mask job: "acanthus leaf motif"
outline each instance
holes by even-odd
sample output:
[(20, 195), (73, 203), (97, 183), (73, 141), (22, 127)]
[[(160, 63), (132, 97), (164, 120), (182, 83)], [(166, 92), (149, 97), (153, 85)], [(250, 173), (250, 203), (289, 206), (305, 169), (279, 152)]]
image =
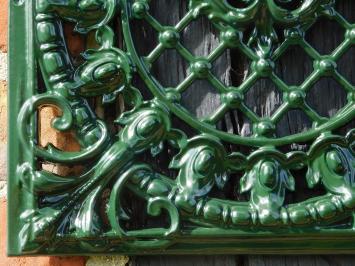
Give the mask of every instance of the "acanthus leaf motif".
[[(235, 136), (217, 129), (214, 120), (224, 114), (218, 113), (204, 121), (197, 120), (179, 103), (181, 91), (176, 88), (162, 88), (157, 80), (151, 78), (149, 59), (137, 54), (129, 34), (130, 21), (134, 19), (146, 19), (149, 11), (149, 1), (83, 0), (65, 2), (61, 1), (42, 0), (36, 2), (36, 22), (38, 59), (46, 89), (24, 101), (18, 116), (19, 135), (24, 149), (32, 154), (36, 162), (60, 163), (71, 166), (83, 163), (85, 167), (81, 174), (63, 176), (45, 170), (27, 161), (18, 165), (19, 186), (31, 211), (24, 211), (21, 217), (22, 229), (20, 233), (22, 250), (47, 249), (54, 237), (65, 246), (75, 237), (82, 245), (98, 252), (119, 246), (126, 251), (143, 247), (147, 250), (159, 248), (163, 249), (173, 245), (175, 236), (182, 237), (211, 228), (218, 230), (243, 231), (249, 235), (266, 230), (308, 229), (313, 232), (353, 215), (355, 209), (354, 144), (353, 129), (344, 138), (332, 132), (355, 117), (353, 100), (333, 117), (328, 120), (313, 114), (318, 120), (309, 132), (277, 139), (273, 133), (279, 117), (264, 119), (258, 117), (244, 106), (244, 92), (239, 88), (221, 88), (223, 105), (219, 110), (242, 109), (252, 118), (255, 132), (251, 137)], [(183, 23), (173, 28), (175, 38), (168, 48), (173, 49), (182, 44), (176, 37), (184, 24), (203, 16), (207, 17), (220, 32), (223, 50), (229, 47), (242, 49), (252, 61), (250, 84), (262, 77), (274, 77), (275, 52), (279, 48), (304, 41), (305, 29), (324, 12), (332, 10), (333, 4), (325, 5), (323, 1), (262, 0), (242, 1), (245, 8), (233, 7), (227, 1), (209, 0), (190, 0), (188, 14)], [(63, 132), (71, 130), (82, 148), (77, 152), (62, 151), (51, 145), (40, 147), (33, 135), (31, 122), (39, 109), (47, 104), (61, 109), (61, 116), (54, 119), (52, 127)], [(88, 49), (82, 54), (83, 62), (74, 67), (67, 52), (61, 26), (62, 21), (75, 22), (77, 31), (82, 34), (95, 33), (97, 48)], [(169, 218), (166, 227), (151, 227), (143, 224), (138, 230), (129, 228), (132, 215), (121, 199), (127, 191), (144, 202), (146, 215), (159, 217), (165, 215)], [(109, 105), (121, 100), (125, 110), (115, 120), (118, 133), (112, 134), (106, 121), (98, 118), (89, 102), (92, 97), (101, 97), (104, 104)], [(326, 190), (326, 194), (293, 203), (286, 202), (287, 193), (298, 190), (296, 178), (305, 178), (311, 190), (320, 185)], [(208, 78), (216, 83), (208, 67), (222, 50), (200, 60), (190, 75), (194, 78), (205, 78), (197, 73), (202, 69)], [(119, 7), (122, 17), (125, 47), (116, 47), (116, 31), (109, 22), (116, 16)], [(303, 101), (307, 91), (287, 86), (287, 95), (295, 95), (296, 101), (286, 100), (284, 111), (290, 107), (309, 108), (304, 104), (295, 104)], [(308, 151), (292, 151), (285, 153), (279, 146), (306, 141), (314, 142)], [(140, 75), (153, 95), (151, 99), (144, 99), (141, 89), (133, 86), (132, 81), (135, 74)], [(174, 117), (179, 118), (194, 130), (192, 137), (176, 127)], [(159, 156), (167, 156), (169, 167), (164, 174), (159, 168)], [(282, 26), (285, 39), (283, 44), (275, 29), (276, 25)], [(91, 238), (100, 238), (107, 247), (91, 245)], [(227, 190), (237, 191), (236, 196), (218, 197)], [(253, 28), (251, 35), (243, 39), (246, 29), (251, 24)], [(305, 170), (306, 176), (295, 176), (292, 170)], [(101, 210), (98, 205), (103, 199), (104, 191), (109, 194)], [(54, 27), (55, 36), (44, 29)], [(249, 154), (241, 152), (245, 147), (249, 148)], [(156, 28), (166, 29), (156, 21)], [(232, 149), (225, 144), (236, 144)], [(147, 165), (154, 160), (158, 165)], [(240, 193), (245, 193), (244, 199), (240, 199)], [(174, 174), (167, 177), (168, 170)]]

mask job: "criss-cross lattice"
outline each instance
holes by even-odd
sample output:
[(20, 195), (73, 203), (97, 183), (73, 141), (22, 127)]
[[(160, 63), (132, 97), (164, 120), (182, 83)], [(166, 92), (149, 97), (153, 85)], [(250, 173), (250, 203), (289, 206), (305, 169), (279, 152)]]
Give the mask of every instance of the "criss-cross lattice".
[[(201, 57), (193, 55), (180, 41), (180, 34), (195, 20), (204, 14), (197, 16), (193, 9), (189, 10), (175, 26), (164, 26), (149, 13), (148, 2), (139, 0), (134, 3), (132, 7), (134, 18), (146, 20), (159, 35), (157, 46), (143, 59), (148, 69), (167, 49), (175, 49), (190, 65), (186, 78), (173, 88), (164, 88), (170, 94), (175, 93), (178, 97), (170, 97), (175, 100), (181, 99), (180, 94), (189, 89), (193, 82), (199, 79), (207, 80), (219, 94), (222, 103), (211, 115), (198, 119), (214, 126), (230, 109), (238, 109), (249, 119), (254, 126), (254, 136), (273, 136), (277, 124), (286, 113), (292, 109), (301, 109), (313, 123), (313, 128), (332, 122), (334, 118), (323, 117), (306, 102), (307, 93), (317, 81), (324, 77), (331, 77), (340, 84), (342, 89), (346, 91), (348, 102), (335, 116), (337, 117), (353, 107), (354, 103), (353, 95), (355, 88), (348, 80), (337, 71), (336, 61), (349, 50), (354, 43), (354, 25), (346, 21), (344, 17), (332, 8), (332, 12), (324, 8), (319, 11), (321, 15), (309, 22), (290, 27), (284, 27), (284, 39), (281, 43), (271, 44), (272, 51), (267, 56), (251, 45), (242, 41), (243, 36), (246, 32), (244, 28), (233, 27), (216, 23), (212, 23), (220, 32), (220, 43), (209, 55)], [(290, 46), (300, 46), (313, 61), (313, 72), (298, 86), (289, 86), (274, 72), (275, 62), (281, 58)], [(250, 74), (239, 86), (226, 86), (211, 71), (213, 63), (228, 49), (237, 49), (251, 61)], [(283, 95), (283, 103), (270, 117), (260, 117), (245, 104), (244, 99), (246, 94), (258, 80), (269, 78)], [(343, 42), (328, 55), (321, 55), (310, 43), (305, 40), (305, 34), (321, 16), (333, 20), (346, 30)]]

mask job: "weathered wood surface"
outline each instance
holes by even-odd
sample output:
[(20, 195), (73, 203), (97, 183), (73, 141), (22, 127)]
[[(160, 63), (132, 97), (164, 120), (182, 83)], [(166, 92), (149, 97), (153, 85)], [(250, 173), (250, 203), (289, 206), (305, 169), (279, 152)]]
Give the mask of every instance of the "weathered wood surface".
[(139, 266), (213, 266), (287, 266), (350, 266), (355, 265), (354, 256), (227, 256), (223, 255), (223, 256), (149, 256), (139, 256), (130, 258), (130, 265)]
[[(203, 266), (214, 265), (246, 265), (250, 266), (306, 265), (314, 266), (339, 265), (355, 265), (355, 256), (251, 256), (165, 256), (131, 257), (130, 265), (199, 265)], [(332, 79), (323, 79), (315, 85), (313, 91), (307, 99), (310, 105), (314, 106), (322, 115), (332, 115), (336, 110), (344, 105), (346, 100), (345, 94), (340, 92), (338, 86)], [(193, 54), (206, 55), (218, 44), (218, 37), (207, 20), (198, 20), (182, 35), (182, 42)], [(312, 63), (300, 48), (289, 50), (281, 61), (277, 62), (277, 74), (289, 84), (298, 84), (312, 71)], [(216, 109), (219, 103), (216, 93), (204, 82), (197, 82), (183, 94), (182, 100), (187, 109), (198, 116), (202, 116)], [(188, 65), (177, 53), (169, 52), (162, 55), (153, 68), (156, 78), (161, 81), (163, 85), (170, 86), (175, 85), (185, 77)], [(233, 51), (223, 55), (216, 63), (213, 70), (222, 81), (229, 85), (238, 85), (246, 75), (249, 63), (238, 53)], [(257, 83), (247, 96), (246, 101), (249, 106), (254, 106), (255, 111), (263, 116), (271, 114), (282, 101), (282, 95), (272, 88), (271, 84), (265, 80)], [(317, 24), (307, 39), (321, 51), (329, 51), (342, 41), (344, 34), (334, 23), (324, 22)], [(164, 25), (174, 25), (181, 17), (185, 13), (187, 1), (165, 0), (152, 1), (151, 10), (155, 17)], [(310, 126), (310, 122), (300, 112), (292, 111), (282, 121), (282, 126), (277, 129), (279, 135), (286, 135), (301, 131)], [(225, 120), (219, 126), (230, 132), (246, 135), (250, 133), (248, 121), (244, 120), (238, 112), (234, 111), (226, 115)], [(142, 25), (135, 33), (136, 39), (141, 40), (138, 44), (141, 52), (149, 52), (154, 46), (156, 36), (149, 27)], [(355, 84), (355, 69), (348, 64), (355, 62), (355, 47), (346, 56), (346, 60), (341, 59), (338, 63), (339, 71)], [(351, 22), (355, 23), (355, 1), (349, 0), (339, 0), (339, 7), (343, 13)]]

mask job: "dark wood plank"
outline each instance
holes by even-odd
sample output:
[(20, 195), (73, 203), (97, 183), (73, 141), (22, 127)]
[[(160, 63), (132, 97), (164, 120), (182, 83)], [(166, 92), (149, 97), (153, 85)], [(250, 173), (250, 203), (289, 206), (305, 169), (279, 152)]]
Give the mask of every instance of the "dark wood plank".
[(153, 256), (145, 257), (141, 256), (137, 256), (130, 259), (130, 265), (141, 266), (157, 266), (155, 265), (164, 266), (183, 266), (187, 265), (196, 266), (215, 266), (219, 265), (228, 266), (243, 265), (238, 263), (238, 258), (233, 256)]
[(354, 260), (354, 256), (248, 256), (244, 258), (244, 265), (253, 266), (285, 266), (283, 265), (292, 266), (350, 266), (355, 265)]

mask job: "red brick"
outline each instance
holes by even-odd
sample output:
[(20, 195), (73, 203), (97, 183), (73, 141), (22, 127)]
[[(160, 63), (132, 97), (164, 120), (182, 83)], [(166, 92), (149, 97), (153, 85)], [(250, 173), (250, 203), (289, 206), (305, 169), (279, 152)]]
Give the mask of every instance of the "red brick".
[(0, 51), (5, 52), (7, 51), (7, 40), (8, 14), (8, 1), (6, 0), (0, 0), (0, 7), (1, 5), (0, 12)]

